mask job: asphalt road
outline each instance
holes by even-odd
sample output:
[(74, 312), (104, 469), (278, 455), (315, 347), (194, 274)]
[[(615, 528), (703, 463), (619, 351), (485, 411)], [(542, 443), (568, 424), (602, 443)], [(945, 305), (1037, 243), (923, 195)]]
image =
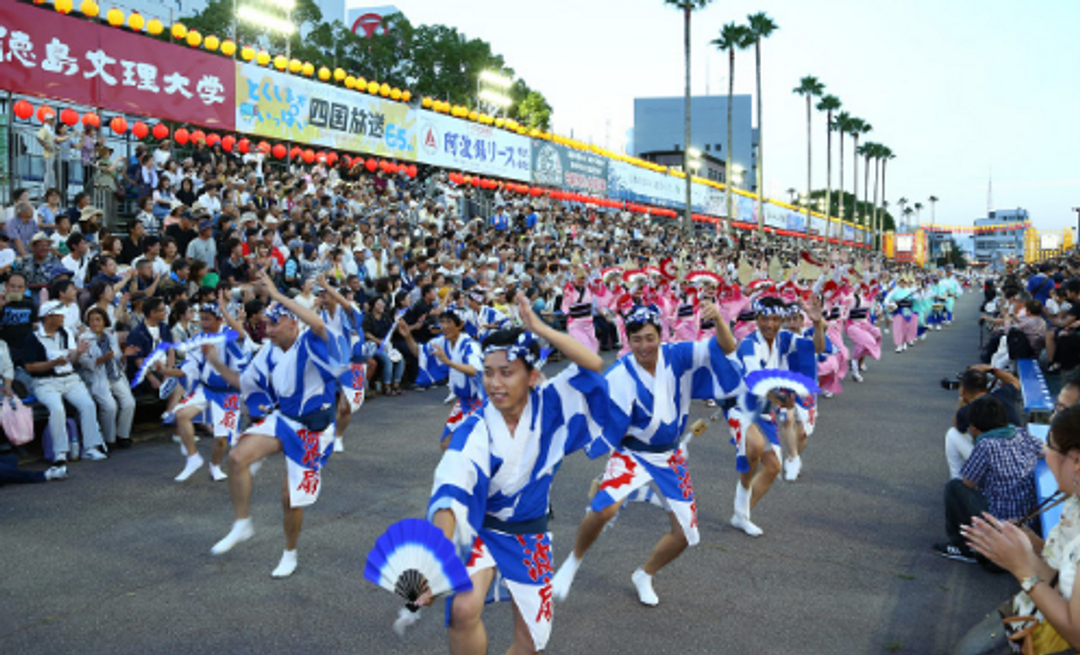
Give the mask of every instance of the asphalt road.
[[(870, 369), (863, 384), (846, 381), (844, 394), (822, 402), (821, 416), (798, 483), (778, 482), (752, 515), (766, 533), (756, 540), (728, 527), (736, 478), (733, 450), (717, 422), (691, 448), (690, 467), (696, 484), (702, 541), (657, 576), (658, 608), (640, 606), (629, 578), (669, 523), (659, 508), (637, 504), (627, 509), (591, 550), (566, 602), (557, 605), (549, 652), (581, 654), (812, 653), (944, 653), (966, 629), (1011, 592), (1012, 578), (942, 559), (929, 550), (943, 535), (942, 487), (947, 475), (942, 439), (955, 405), (955, 393), (941, 390), (937, 380), (976, 361), (975, 297), (966, 295), (959, 304), (960, 322), (900, 356), (888, 350)], [(208, 548), (230, 528), (231, 512), (225, 483), (212, 483), (205, 469), (182, 486), (171, 482), (183, 465), (177, 446), (165, 437), (150, 439), (101, 463), (73, 463), (68, 482), (6, 487), (0, 490), (0, 653), (189, 654), (363, 653), (417, 655), (448, 652), (440, 602), (402, 641), (389, 630), (400, 603), (362, 578), (365, 555), (385, 526), (403, 517), (423, 515), (439, 453), (437, 440), (447, 413), (442, 389), (371, 401), (356, 416), (346, 438), (347, 452), (331, 457), (320, 501), (307, 513), (297, 574), (281, 582), (268, 577), (283, 549), (280, 502), (283, 459), (271, 460), (256, 478), (253, 503), (256, 537), (224, 557), (211, 557)], [(553, 486), (555, 553), (562, 563), (584, 510), (589, 483), (604, 465), (576, 455), (564, 464)], [(513, 630), (509, 604), (502, 603), (485, 611), (492, 653), (506, 650)], [(694, 419), (710, 412), (696, 403)]]

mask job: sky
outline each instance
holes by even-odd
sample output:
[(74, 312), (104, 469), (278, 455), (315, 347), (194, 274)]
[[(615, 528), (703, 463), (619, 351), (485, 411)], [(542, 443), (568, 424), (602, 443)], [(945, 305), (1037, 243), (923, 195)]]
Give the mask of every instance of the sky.
[[(1080, 6), (1079, 0), (879, 0), (769, 1), (718, 0), (692, 16), (692, 93), (727, 94), (728, 57), (710, 44), (725, 22), (745, 22), (748, 14), (765, 11), (780, 27), (762, 46), (764, 188), (768, 196), (787, 200), (787, 188), (806, 189), (806, 100), (792, 93), (802, 76), (815, 75), (850, 113), (870, 123), (873, 129), (864, 138), (889, 146), (897, 156), (888, 165), (886, 199), (892, 204), (902, 197), (923, 203), (922, 221), (930, 223), (929, 196), (938, 196), (934, 219), (938, 225), (967, 225), (986, 215), (991, 177), (993, 209), (1024, 207), (1039, 230), (1076, 227), (1080, 195)], [(684, 81), (682, 13), (658, 0), (548, 0), (544, 2), (498, 1), (394, 0), (394, 4), (414, 23), (450, 24), (469, 37), (484, 38), (529, 85), (545, 94), (553, 109), (553, 129), (615, 149), (622, 147), (633, 124), (634, 97), (682, 96)], [(824, 114), (812, 112), (813, 188), (824, 188), (826, 166)], [(736, 54), (734, 93), (755, 93), (753, 49)], [(846, 138), (845, 188), (851, 190), (851, 141)], [(839, 185), (834, 134), (833, 188)]]

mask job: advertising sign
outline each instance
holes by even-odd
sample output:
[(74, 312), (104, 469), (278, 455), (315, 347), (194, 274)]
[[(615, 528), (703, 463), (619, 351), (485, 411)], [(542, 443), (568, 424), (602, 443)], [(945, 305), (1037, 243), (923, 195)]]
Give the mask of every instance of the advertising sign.
[(591, 193), (606, 194), (608, 185), (608, 159), (590, 152), (579, 151), (562, 145), (535, 139), (532, 144), (532, 178), (535, 183)]
[(855, 239), (855, 226), (845, 225), (843, 227), (843, 240), (849, 242), (853, 242)]
[(417, 157), (417, 133), (419, 112), (404, 104), (248, 64), (236, 63), (235, 121), (237, 130), (266, 138), (291, 141), (346, 151), (366, 153), (406, 161), (415, 161)]
[[(613, 160), (608, 162), (608, 196), (616, 199), (649, 204), (682, 210), (685, 204), (685, 180), (667, 174), (646, 169), (621, 161)], [(691, 202), (694, 211), (715, 216), (723, 215), (725, 206), (724, 191), (701, 184), (693, 184)]]
[(902, 234), (900, 235), (896, 235), (895, 240), (895, 249), (897, 253), (910, 253), (914, 248), (914, 235), (908, 234)]
[(530, 178), (530, 141), (528, 137), (474, 122), (466, 121), (424, 110), (419, 110), (418, 151), (417, 160), (425, 164), (528, 182)]
[(1049, 233), (1040, 235), (1040, 249), (1045, 250), (1057, 250), (1061, 248), (1061, 234)]
[(234, 62), (227, 58), (172, 44), (15, 2), (1, 2), (0, 7), (0, 88), (31, 95), (57, 99), (83, 105), (230, 130), (234, 130)]

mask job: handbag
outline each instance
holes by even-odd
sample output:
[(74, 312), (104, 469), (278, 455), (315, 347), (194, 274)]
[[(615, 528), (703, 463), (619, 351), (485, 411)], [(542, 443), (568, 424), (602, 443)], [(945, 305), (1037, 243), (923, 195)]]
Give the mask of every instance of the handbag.
[(0, 425), (3, 429), (9, 441), (16, 446), (24, 445), (34, 439), (33, 411), (22, 403), (18, 397), (12, 397), (9, 402), (0, 402)]
[(1007, 616), (1002, 619), (1008, 638), (1014, 649), (1019, 646), (1019, 652), (1023, 655), (1075, 655), (1079, 652), (1072, 647), (1056, 630), (1053, 626), (1046, 621), (1036, 616)]

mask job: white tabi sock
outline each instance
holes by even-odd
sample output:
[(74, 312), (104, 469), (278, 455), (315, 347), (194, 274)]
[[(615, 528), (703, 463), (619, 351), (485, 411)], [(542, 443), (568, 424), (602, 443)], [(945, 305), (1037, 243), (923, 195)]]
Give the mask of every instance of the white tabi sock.
[(569, 556), (556, 573), (552, 580), (552, 595), (555, 600), (562, 601), (567, 597), (576, 574), (581, 562), (572, 551)]
[(252, 521), (249, 517), (244, 519), (238, 519), (234, 522), (233, 526), (228, 535), (214, 545), (211, 550), (211, 554), (216, 555), (221, 555), (226, 553), (238, 544), (251, 538), (254, 534)]
[(742, 530), (750, 536), (760, 536), (763, 532), (761, 529), (750, 521), (750, 506), (752, 490), (743, 488), (741, 482), (737, 483), (734, 505), (734, 514), (730, 522), (732, 526)]
[(296, 550), (285, 550), (279, 563), (271, 574), (272, 577), (278, 579), (289, 577), (295, 572), (298, 563)]
[(184, 482), (194, 474), (204, 464), (204, 460), (200, 454), (197, 453), (187, 457), (185, 467), (181, 473), (173, 479), (177, 482)]
[(227, 474), (221, 469), (220, 465), (211, 464), (209, 468), (210, 470), (211, 476), (214, 481), (222, 481), (227, 479)]
[(343, 440), (341, 436), (336, 436), (334, 441), (333, 452), (344, 452)]
[(659, 599), (652, 586), (652, 576), (646, 573), (643, 569), (639, 568), (632, 574), (632, 580), (638, 592), (640, 602), (645, 605), (650, 606), (655, 606), (659, 604)]

